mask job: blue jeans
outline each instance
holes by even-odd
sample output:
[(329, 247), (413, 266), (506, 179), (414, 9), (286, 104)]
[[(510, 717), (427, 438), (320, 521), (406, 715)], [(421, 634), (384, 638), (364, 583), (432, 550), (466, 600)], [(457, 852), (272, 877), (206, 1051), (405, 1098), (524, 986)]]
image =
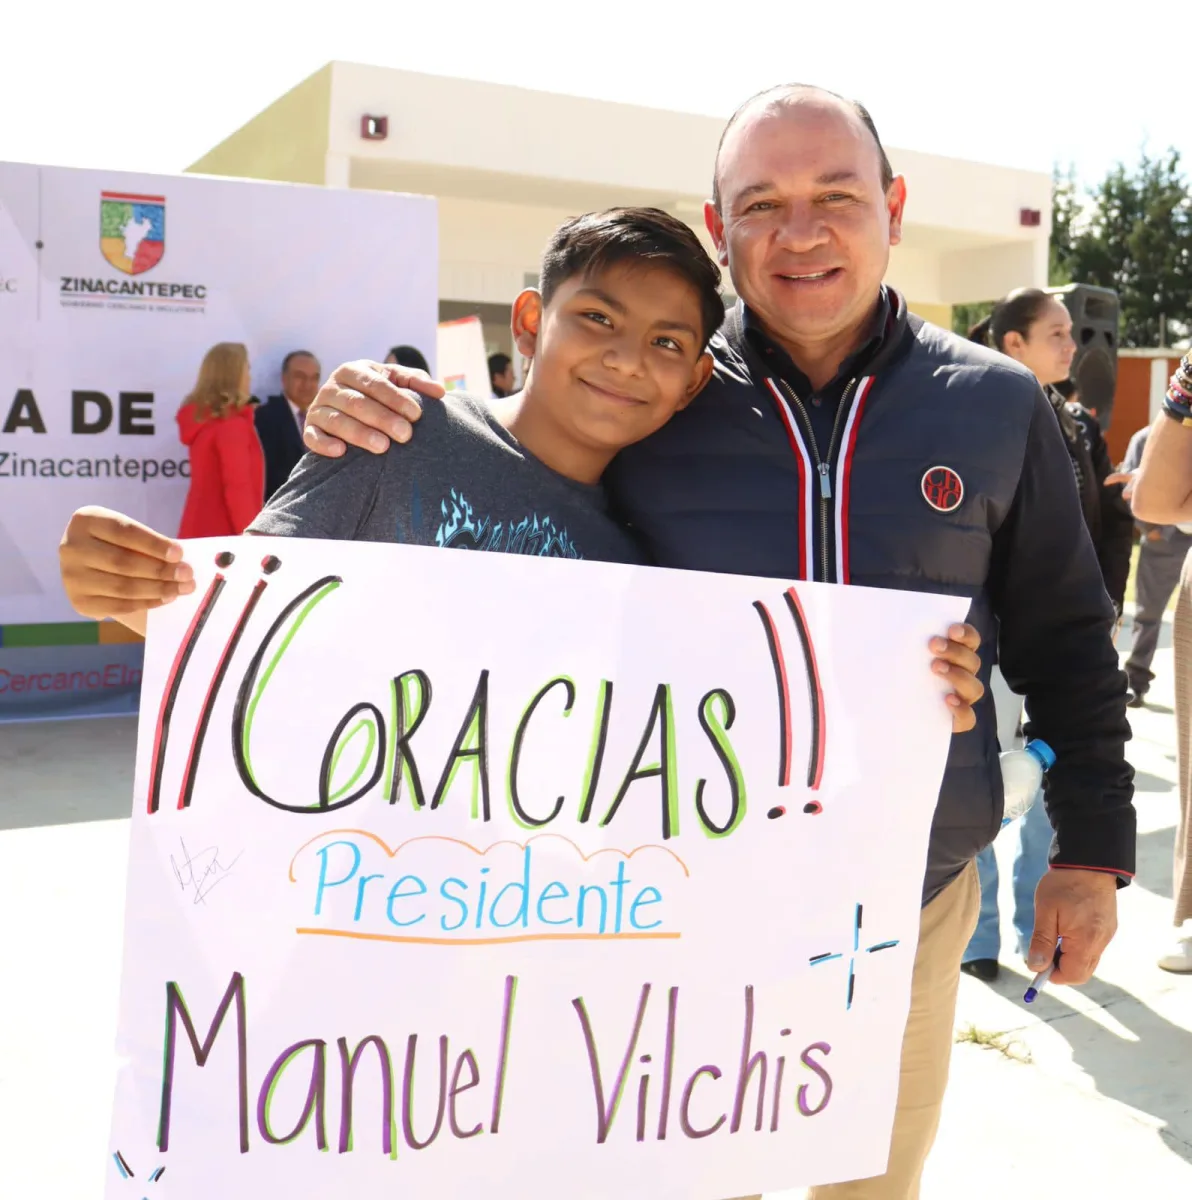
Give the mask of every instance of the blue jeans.
[[(1013, 866), (1014, 926), (1018, 941), (1018, 954), (1025, 956), (1033, 932), (1035, 911), (1034, 899), (1036, 887), (1048, 868), (1048, 856), (1053, 834), (1043, 801), (1040, 795), (1024, 816), (1007, 828), (1007, 833), (1017, 827), (1017, 846)], [(1000, 921), (998, 907), (999, 874), (994, 849), (990, 845), (976, 858), (981, 886), (981, 909), (977, 927), (962, 960), (968, 962), (980, 959), (998, 959), (1000, 949)]]

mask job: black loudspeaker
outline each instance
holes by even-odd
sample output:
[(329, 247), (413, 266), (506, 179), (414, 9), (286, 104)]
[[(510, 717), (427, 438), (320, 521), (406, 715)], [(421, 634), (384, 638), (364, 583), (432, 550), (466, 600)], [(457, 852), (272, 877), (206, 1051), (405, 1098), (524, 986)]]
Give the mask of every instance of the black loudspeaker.
[(1077, 347), (1069, 376), (1077, 392), (1080, 403), (1095, 413), (1102, 430), (1108, 430), (1111, 423), (1116, 384), (1120, 307), (1118, 294), (1112, 290), (1081, 284), (1074, 284), (1064, 287), (1047, 289), (1062, 301), (1073, 319), (1072, 335)]

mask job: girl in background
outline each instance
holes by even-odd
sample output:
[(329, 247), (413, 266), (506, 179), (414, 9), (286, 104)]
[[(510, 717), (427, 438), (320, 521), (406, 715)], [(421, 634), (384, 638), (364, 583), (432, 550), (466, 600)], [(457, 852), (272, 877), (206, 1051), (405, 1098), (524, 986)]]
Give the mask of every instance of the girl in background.
[(178, 535), (182, 538), (240, 535), (261, 510), (264, 500), (264, 455), (255, 430), (247, 347), (237, 343), (218, 343), (204, 356), (196, 385), (176, 414), (182, 441), (189, 449), (191, 480)]
[[(1066, 402), (1061, 389), (1066, 387), (1076, 349), (1070, 313), (1059, 299), (1038, 288), (1017, 289), (995, 304), (991, 315), (970, 330), (969, 339), (993, 347), (1032, 371), (1054, 409), (1070, 457), (1083, 514), (1098, 558), (1106, 588), (1120, 622), (1135, 530), (1133, 516), (1119, 486), (1106, 484), (1114, 469), (1096, 417), (1080, 405)], [(1017, 822), (1018, 843), (1013, 866), (1014, 923), (1020, 955), (1025, 956), (1034, 929), (1034, 891), (1047, 869), (1052, 829), (1040, 799)], [(978, 925), (963, 958), (962, 971), (989, 983), (998, 977), (1000, 942), (998, 903), (998, 870), (993, 848), (988, 846), (977, 858), (983, 900)], [(993, 668), (991, 684), (1002, 750), (1013, 749), (1022, 709), (1022, 699), (1010, 691), (997, 667)]]

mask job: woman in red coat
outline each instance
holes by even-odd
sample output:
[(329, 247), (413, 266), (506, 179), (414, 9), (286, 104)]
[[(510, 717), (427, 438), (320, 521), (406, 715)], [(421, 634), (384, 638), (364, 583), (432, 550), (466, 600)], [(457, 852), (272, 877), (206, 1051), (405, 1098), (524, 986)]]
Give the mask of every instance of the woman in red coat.
[(255, 430), (250, 390), (250, 370), (246, 346), (222, 342), (212, 347), (204, 357), (196, 386), (176, 414), (182, 441), (189, 449), (191, 480), (178, 535), (182, 538), (240, 535), (261, 510), (264, 499), (264, 455)]

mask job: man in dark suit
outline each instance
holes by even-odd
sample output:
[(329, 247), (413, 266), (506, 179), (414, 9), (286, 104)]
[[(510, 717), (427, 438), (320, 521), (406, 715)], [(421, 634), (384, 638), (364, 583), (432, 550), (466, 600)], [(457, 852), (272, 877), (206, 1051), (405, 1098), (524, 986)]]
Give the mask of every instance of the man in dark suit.
[(272, 396), (255, 411), (255, 426), (264, 452), (266, 464), (265, 499), (269, 499), (286, 481), (305, 450), (302, 434), (306, 413), (319, 388), (321, 371), (317, 358), (309, 351), (295, 350), (287, 354), (282, 365), (281, 378), (283, 394)]

